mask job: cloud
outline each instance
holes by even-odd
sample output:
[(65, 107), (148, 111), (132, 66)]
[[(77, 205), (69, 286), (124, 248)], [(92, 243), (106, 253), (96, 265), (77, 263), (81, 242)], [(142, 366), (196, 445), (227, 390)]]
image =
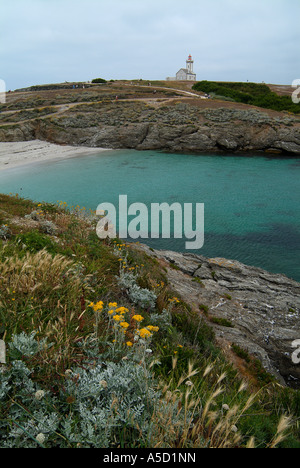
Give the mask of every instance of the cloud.
[(66, 80), (82, 80), (102, 76), (108, 79), (134, 78), (159, 79), (174, 75), (178, 69), (185, 65), (186, 56), (191, 52), (195, 60), (195, 69), (199, 78), (240, 80), (247, 79), (268, 81), (269, 76), (275, 82), (291, 82), (299, 72), (296, 60), (300, 35), (298, 24), (300, 13), (300, 0), (215, 0), (208, 1), (200, 0), (153, 0), (149, 2), (142, 0), (116, 0), (109, 2), (102, 0), (12, 0), (0, 6), (0, 78), (5, 79), (10, 88), (39, 83)]

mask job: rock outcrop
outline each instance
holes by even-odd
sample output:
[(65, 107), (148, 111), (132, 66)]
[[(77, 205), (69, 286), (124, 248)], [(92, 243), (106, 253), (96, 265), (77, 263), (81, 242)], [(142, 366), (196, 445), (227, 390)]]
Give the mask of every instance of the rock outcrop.
[[(138, 248), (164, 262), (166, 268), (169, 283), (183, 299), (199, 312), (203, 305), (207, 307), (207, 318), (215, 331), (216, 337), (223, 346), (229, 347), (233, 344), (237, 345), (255, 357), (259, 359), (265, 369), (272, 374), (282, 383), (300, 389), (300, 364), (294, 363), (293, 354), (295, 350), (292, 345), (296, 340), (300, 340), (300, 283), (290, 279), (283, 275), (270, 273), (259, 268), (247, 266), (237, 261), (233, 261), (220, 258), (206, 258), (196, 254), (180, 253), (169, 251), (157, 251), (140, 244)], [(227, 327), (222, 325), (222, 320), (217, 319), (225, 319)]]
[(11, 123), (5, 123), (5, 116), (2, 116), (0, 126), (0, 141), (19, 141), (39, 139), (55, 143), (119, 149), (124, 148), (142, 150), (157, 150), (177, 152), (249, 152), (263, 151), (274, 153), (283, 153), (300, 154), (300, 119), (295, 116), (279, 113), (268, 113), (261, 109), (246, 107), (241, 109), (221, 107), (217, 108), (201, 108), (184, 102), (153, 107), (144, 102), (122, 101), (113, 103), (110, 101), (76, 105), (51, 114), (32, 119)]

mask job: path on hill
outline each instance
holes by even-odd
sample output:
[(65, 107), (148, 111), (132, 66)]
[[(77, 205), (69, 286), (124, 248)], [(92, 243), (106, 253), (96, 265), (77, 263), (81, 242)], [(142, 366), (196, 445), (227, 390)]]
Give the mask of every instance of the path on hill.
[[(198, 98), (203, 99), (207, 99), (207, 98), (198, 94), (187, 91), (184, 90), (166, 87), (158, 87), (150, 85), (141, 85), (137, 84), (136, 86), (140, 88), (144, 88), (156, 90), (164, 90), (171, 91), (182, 94), (182, 96), (176, 96), (159, 98), (155, 96), (151, 97), (130, 98), (120, 99), (120, 102), (131, 102), (135, 101), (144, 102), (148, 104), (154, 105), (156, 107), (163, 105), (167, 102), (173, 101), (175, 99), (182, 99), (188, 97)], [(57, 109), (56, 111), (51, 113), (40, 116), (35, 116), (27, 119), (21, 120), (14, 122), (0, 122), (0, 126), (4, 127), (5, 126), (16, 125), (38, 119), (48, 119), (68, 111), (72, 108), (90, 104), (97, 103), (97, 101), (84, 101), (84, 102), (56, 104), (49, 106), (52, 110)], [(13, 110), (1, 111), (1, 116), (7, 116), (20, 113), (26, 111), (35, 111), (42, 108), (38, 107), (33, 108), (19, 109)], [(111, 95), (111, 101), (113, 102), (117, 99)]]
[(143, 88), (148, 88), (156, 90), (157, 89), (161, 89), (169, 91), (174, 91), (179, 93), (183, 93), (185, 95), (199, 98), (203, 99), (207, 99), (205, 96), (201, 95), (191, 92), (180, 89), (167, 87), (147, 85), (140, 85), (138, 84), (134, 86), (137, 86)]

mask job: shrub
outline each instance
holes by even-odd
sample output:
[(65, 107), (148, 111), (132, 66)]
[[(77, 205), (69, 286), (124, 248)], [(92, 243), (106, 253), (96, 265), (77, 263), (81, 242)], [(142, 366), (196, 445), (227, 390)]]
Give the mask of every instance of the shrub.
[[(103, 363), (98, 359), (97, 364), (92, 366), (87, 362), (85, 368), (81, 367), (68, 370), (65, 375), (64, 383), (58, 395), (42, 389), (34, 382), (32, 372), (24, 359), (27, 356), (34, 357), (46, 344), (35, 339), (35, 333), (28, 335), (23, 334), (14, 336), (10, 348), (11, 365), (0, 374), (0, 407), (3, 417), (0, 428), (1, 447), (35, 448), (40, 446), (50, 448), (69, 448), (73, 447), (90, 448), (104, 448), (113, 446), (115, 440), (122, 440), (122, 432), (132, 433), (132, 445), (139, 431), (146, 436), (150, 432), (151, 419), (159, 394), (151, 382), (151, 375), (148, 369), (130, 360)], [(15, 404), (6, 404), (12, 398)]]
[(193, 87), (193, 89), (207, 93), (213, 93), (219, 97), (231, 98), (235, 101), (259, 107), (266, 108), (278, 111), (283, 111), (285, 110), (296, 114), (300, 114), (300, 109), (299, 105), (293, 103), (291, 98), (287, 96), (280, 96), (273, 92), (271, 90), (266, 84), (247, 83), (239, 82), (234, 83), (228, 82), (220, 82), (202, 81), (197, 83)]
[(100, 78), (95, 78), (97, 79), (93, 79), (92, 82), (93, 83), (106, 83), (108, 82), (104, 79)]
[(230, 328), (234, 328), (234, 326), (231, 322), (226, 319), (217, 317), (214, 317), (210, 318), (210, 320), (211, 322), (216, 324), (222, 326)]
[(121, 269), (120, 275), (117, 279), (117, 281), (122, 290), (126, 290), (129, 298), (133, 303), (145, 309), (154, 309), (157, 297), (155, 293), (145, 288), (141, 288), (136, 282), (137, 279), (135, 274), (131, 272), (125, 272)]
[(48, 237), (37, 231), (32, 231), (18, 235), (15, 240), (17, 244), (26, 250), (32, 253), (36, 253), (44, 249), (45, 249), (50, 253), (56, 253), (57, 249), (55, 243), (51, 241)]

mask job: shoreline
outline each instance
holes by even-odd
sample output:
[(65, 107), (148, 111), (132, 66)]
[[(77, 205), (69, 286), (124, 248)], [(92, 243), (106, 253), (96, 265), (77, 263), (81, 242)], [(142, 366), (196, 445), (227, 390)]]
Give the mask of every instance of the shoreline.
[[(62, 161), (68, 159), (102, 153), (106, 151), (117, 151), (118, 149), (114, 148), (110, 148), (68, 145), (48, 142), (43, 140), (36, 139), (34, 140), (26, 141), (0, 142), (0, 174), (9, 170), (18, 169), (29, 166), (35, 163), (39, 164), (42, 163)], [(249, 152), (241, 151), (237, 152), (233, 151), (231, 152), (219, 150), (211, 151), (213, 150), (200, 151), (186, 150), (184, 154), (203, 155), (210, 155), (226, 157), (240, 157), (238, 156), (249, 157), (258, 156), (268, 158), (285, 159), (289, 158), (296, 159), (300, 157), (300, 155), (292, 153), (286, 155), (260, 151), (257, 150)], [(167, 153), (178, 153), (182, 155), (183, 151), (165, 150), (155, 150)]]
[(33, 141), (11, 142), (0, 142), (0, 173), (10, 169), (18, 168), (35, 163), (55, 161), (63, 160), (74, 157), (98, 153), (112, 150), (104, 148), (95, 148), (66, 145), (61, 145), (38, 140), (31, 140)]

